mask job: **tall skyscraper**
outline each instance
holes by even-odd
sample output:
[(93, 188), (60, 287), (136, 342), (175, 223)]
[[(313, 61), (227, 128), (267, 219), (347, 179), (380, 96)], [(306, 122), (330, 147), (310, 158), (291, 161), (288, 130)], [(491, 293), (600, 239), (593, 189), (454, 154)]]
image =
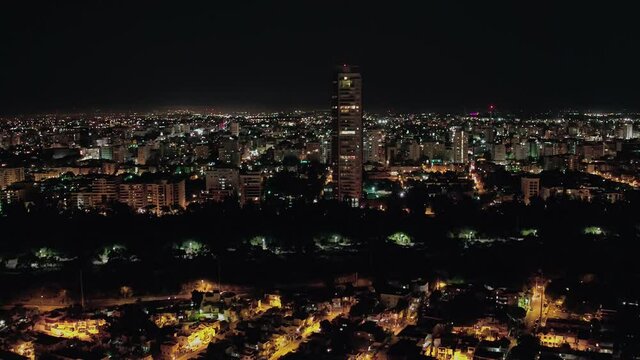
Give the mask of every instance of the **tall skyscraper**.
[(461, 127), (453, 127), (452, 130), (452, 150), (453, 154), (452, 159), (454, 163), (467, 163), (468, 159), (468, 135), (466, 131)]
[(358, 206), (362, 193), (363, 150), (362, 127), (362, 80), (358, 68), (354, 66), (344, 65), (339, 67), (333, 84), (335, 93), (332, 97), (332, 150), (333, 180), (335, 187), (335, 197), (340, 201), (348, 201), (354, 206)]
[(634, 134), (633, 129), (633, 123), (626, 123), (624, 126), (624, 139), (632, 139)]

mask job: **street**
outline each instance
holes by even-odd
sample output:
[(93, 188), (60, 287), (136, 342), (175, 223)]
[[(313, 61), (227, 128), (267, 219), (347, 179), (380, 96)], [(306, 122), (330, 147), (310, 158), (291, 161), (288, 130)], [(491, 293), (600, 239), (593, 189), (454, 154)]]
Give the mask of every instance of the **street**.
[[(527, 313), (525, 319), (525, 325), (527, 329), (531, 330), (535, 329), (537, 322), (540, 318), (541, 304), (544, 300), (544, 292), (545, 290), (543, 286), (538, 285), (533, 288), (533, 292), (530, 309)], [(542, 323), (544, 323), (544, 317), (543, 315)]]
[(348, 314), (350, 307), (346, 307), (347, 310), (339, 311), (331, 311), (326, 317), (321, 319), (317, 319), (310, 325), (304, 329), (301, 335), (300, 339), (291, 341), (284, 346), (279, 349), (270, 356), (270, 360), (276, 360), (287, 354), (296, 350), (300, 345), (303, 342), (312, 334), (316, 332), (320, 331), (320, 323), (324, 320), (332, 321), (339, 316)]

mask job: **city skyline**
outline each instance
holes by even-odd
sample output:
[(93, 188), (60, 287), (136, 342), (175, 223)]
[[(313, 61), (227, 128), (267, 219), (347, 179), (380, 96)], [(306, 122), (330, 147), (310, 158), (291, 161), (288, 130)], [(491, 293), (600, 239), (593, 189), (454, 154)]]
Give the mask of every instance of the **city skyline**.
[(98, 0), (49, 2), (35, 0), (3, 4), (0, 19), (0, 360), (81, 359), (198, 360), (640, 360), (640, 271), (635, 266), (640, 235), (640, 100), (636, 11), (616, 3), (433, 1), (420, 2), (304, 1), (167, 2)]
[(334, 75), (333, 111), (250, 113), (191, 112), (52, 114), (10, 117), (0, 124), (0, 286), (0, 345), (0, 356), (22, 360), (55, 357), (90, 359), (94, 357), (174, 359), (252, 359), (439, 359), (541, 360), (538, 356), (578, 356), (590, 360), (609, 360), (638, 354), (633, 341), (639, 330), (637, 272), (631, 269), (638, 235), (640, 115), (631, 113), (552, 113), (524, 119), (493, 107), (475, 114), (401, 113), (363, 113), (360, 97), (367, 92), (367, 74), (350, 65), (340, 65)]

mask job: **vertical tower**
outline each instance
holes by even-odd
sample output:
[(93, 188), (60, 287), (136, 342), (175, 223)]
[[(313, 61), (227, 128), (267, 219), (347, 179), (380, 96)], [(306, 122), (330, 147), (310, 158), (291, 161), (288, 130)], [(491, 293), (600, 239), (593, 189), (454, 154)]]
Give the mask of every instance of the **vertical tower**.
[(633, 127), (633, 123), (626, 123), (624, 126), (624, 139), (632, 139), (634, 134)]
[(467, 134), (462, 127), (452, 127), (452, 141), (453, 159), (452, 159), (454, 163), (468, 163), (468, 141)]
[(361, 75), (356, 67), (347, 65), (339, 66), (333, 85), (332, 108), (332, 151), (333, 179), (336, 197), (340, 201), (348, 201), (354, 206), (358, 206), (362, 193), (362, 173), (363, 169), (362, 154), (362, 82)]
[(234, 121), (235, 122), (231, 122), (229, 129), (230, 128), (231, 135), (237, 138), (238, 136), (239, 138), (240, 127), (238, 122)]

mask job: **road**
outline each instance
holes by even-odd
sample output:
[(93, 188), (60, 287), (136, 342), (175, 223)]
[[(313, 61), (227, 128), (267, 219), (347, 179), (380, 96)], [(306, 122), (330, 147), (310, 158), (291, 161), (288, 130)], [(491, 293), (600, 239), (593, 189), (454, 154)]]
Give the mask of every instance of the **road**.
[(472, 163), (470, 167), (470, 177), (474, 184), (475, 191), (476, 191), (478, 195), (483, 195), (485, 192), (484, 184), (483, 181), (482, 176), (478, 173), (474, 163)]
[(418, 310), (424, 300), (425, 299), (414, 299), (409, 306), (407, 316), (400, 320), (395, 320), (390, 323), (386, 323), (386, 320), (381, 319), (378, 323), (384, 330), (392, 333), (394, 335), (388, 337), (381, 343), (371, 348), (366, 352), (360, 353), (356, 355), (349, 357), (350, 360), (366, 360), (375, 359), (380, 351), (385, 352), (391, 343), (397, 340), (396, 336), (408, 325), (413, 325), (416, 323), (418, 315)]
[(184, 360), (193, 359), (199, 357), (201, 353), (207, 349), (208, 345), (208, 343), (206, 346), (202, 346), (201, 348), (194, 350), (176, 357), (176, 360)]
[(540, 319), (541, 304), (544, 300), (544, 292), (545, 288), (541, 285), (538, 285), (533, 288), (533, 292), (530, 310), (527, 313), (525, 319), (525, 324), (528, 330), (533, 330), (536, 326), (536, 320)]
[(545, 313), (545, 317), (548, 319), (554, 318), (557, 319), (569, 319), (570, 317), (568, 313), (563, 310), (561, 306), (551, 302)]
[[(185, 300), (191, 298), (191, 294), (175, 294), (173, 295), (156, 295), (122, 298), (114, 298), (92, 299), (85, 302), (85, 307), (90, 308), (100, 308), (117, 306), (135, 303), (139, 301), (144, 302), (168, 300)], [(68, 307), (74, 303), (65, 302), (55, 299), (47, 299), (33, 298), (24, 302), (15, 302), (1, 306), (1, 308), (8, 311), (18, 305), (29, 308), (37, 308), (43, 311), (51, 311), (60, 308)]]
[[(124, 298), (120, 296), (109, 298), (95, 298), (85, 297), (85, 307), (91, 309), (96, 308), (117, 306), (134, 303), (139, 301), (144, 302), (167, 300), (183, 300), (191, 298), (191, 288), (182, 290), (179, 294), (154, 295), (134, 296)], [(0, 304), (0, 309), (5, 310), (9, 310), (18, 305), (29, 308), (37, 308), (43, 311), (49, 311), (70, 306), (76, 304), (80, 304), (79, 299), (72, 299), (68, 297), (61, 297), (45, 298), (36, 296), (28, 299), (17, 299), (5, 304)], [(249, 287), (223, 283), (221, 286), (223, 292), (229, 291), (234, 293), (239, 296), (244, 296), (252, 289)]]
[(623, 184), (628, 185), (636, 189), (640, 188), (640, 180), (636, 178), (628, 178), (626, 179), (606, 172), (602, 172), (595, 170), (593, 171), (587, 171), (589, 174), (598, 176), (604, 179)]
[(286, 345), (275, 352), (270, 358), (270, 360), (275, 360), (280, 358), (289, 353), (296, 351), (300, 345), (302, 341), (301, 340), (299, 341), (294, 341), (290, 342)]
[[(189, 351), (185, 353), (180, 353), (176, 358), (176, 360), (186, 360), (196, 358), (204, 351), (208, 348), (209, 343), (203, 343), (199, 348)], [(221, 335), (216, 336), (211, 342), (217, 342), (223, 340), (233, 332), (229, 331)], [(254, 320), (258, 318), (263, 315), (267, 311), (265, 309), (254, 314), (254, 316), (249, 320)]]
[(330, 312), (327, 316), (321, 319), (317, 319), (310, 325), (304, 329), (299, 340), (291, 341), (284, 346), (279, 349), (270, 356), (269, 360), (276, 360), (289, 353), (296, 351), (302, 342), (303, 342), (312, 334), (316, 332), (320, 331), (320, 323), (324, 320), (332, 321), (340, 315), (347, 314), (349, 310), (344, 311), (334, 311)]

